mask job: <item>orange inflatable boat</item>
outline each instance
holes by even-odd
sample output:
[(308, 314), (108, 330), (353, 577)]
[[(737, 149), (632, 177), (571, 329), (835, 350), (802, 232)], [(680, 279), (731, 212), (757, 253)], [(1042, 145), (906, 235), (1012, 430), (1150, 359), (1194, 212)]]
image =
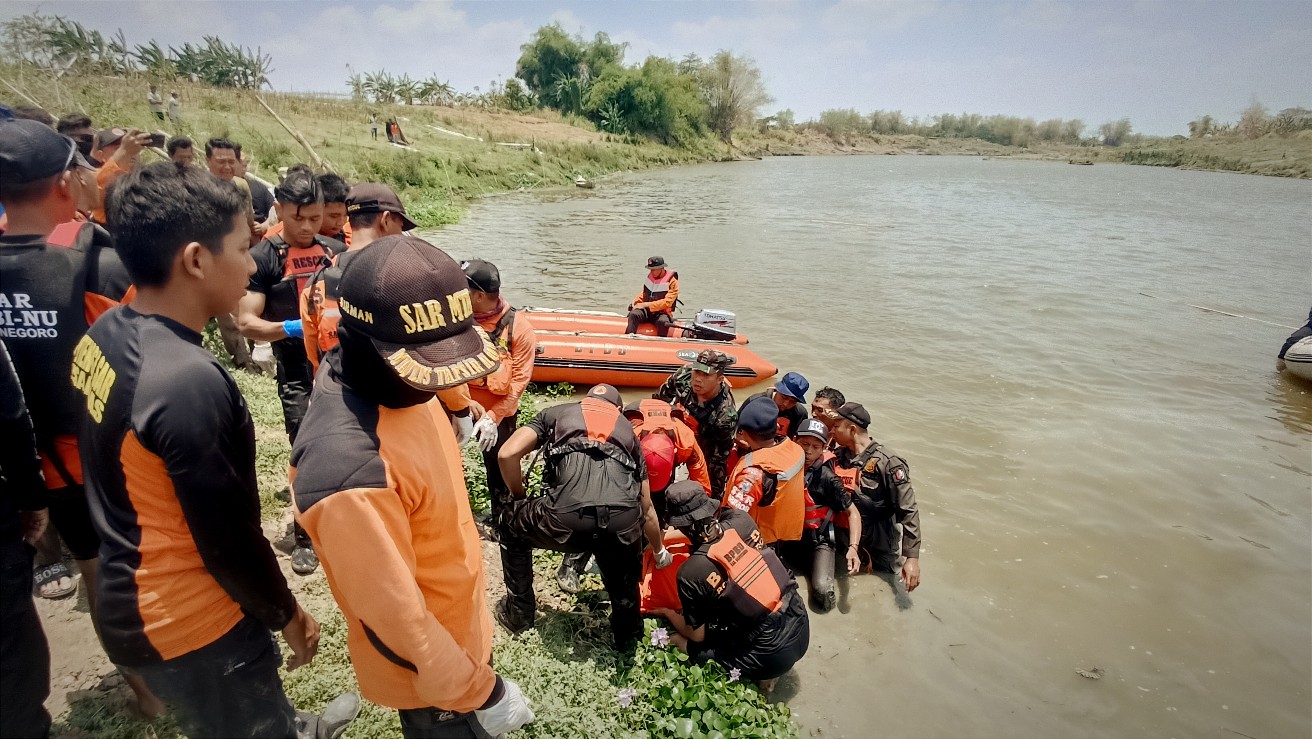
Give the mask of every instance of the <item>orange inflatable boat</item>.
[[(657, 387), (679, 368), (691, 361), (704, 349), (718, 349), (736, 360), (725, 372), (726, 381), (735, 388), (753, 385), (777, 374), (777, 368), (744, 345), (731, 342), (671, 336), (634, 335), (624, 334), (625, 319), (617, 314), (526, 308), (522, 312), (535, 327), (537, 347), (532, 381), (546, 383), (565, 382), (585, 386), (600, 383), (631, 387)], [(610, 329), (604, 333), (591, 329)]]
[[(619, 335), (624, 335), (627, 327), (627, 317), (618, 313), (599, 311), (565, 310), (529, 307), (519, 309), (538, 331), (559, 331)], [(669, 338), (711, 338), (711, 335), (698, 335), (698, 324), (689, 325), (676, 323), (669, 331)], [(738, 344), (750, 343), (745, 336), (729, 331), (715, 331), (712, 338)], [(657, 336), (655, 324), (643, 323), (636, 328), (639, 335)], [(701, 331), (707, 330), (708, 324), (701, 323)], [(730, 332), (734, 338), (729, 338)]]

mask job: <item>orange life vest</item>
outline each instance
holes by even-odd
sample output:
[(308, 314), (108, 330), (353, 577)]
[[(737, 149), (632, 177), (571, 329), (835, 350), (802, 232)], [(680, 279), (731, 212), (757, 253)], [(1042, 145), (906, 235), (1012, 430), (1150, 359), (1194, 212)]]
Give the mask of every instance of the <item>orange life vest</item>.
[(638, 409), (643, 415), (643, 420), (635, 430), (640, 440), (653, 433), (661, 433), (668, 437), (674, 445), (676, 452), (676, 462), (687, 466), (690, 479), (699, 484), (710, 494), (709, 469), (693, 431), (682, 418), (682, 414), (666, 402), (656, 399), (647, 399), (639, 402)]
[[(660, 278), (653, 279), (649, 274), (643, 286), (642, 297), (642, 302), (649, 303), (661, 300), (667, 295), (670, 289), (670, 283), (672, 279), (677, 279), (677, 273), (666, 269)], [(672, 308), (655, 312), (673, 315)]]
[(268, 294), (264, 314), (267, 320), (280, 320), (283, 316), (300, 317), (299, 298), (314, 274), (323, 267), (331, 265), (335, 252), (316, 235), (313, 242), (306, 248), (291, 247), (280, 234), (267, 239), (282, 263), (283, 273), (281, 280)]
[(765, 542), (801, 540), (805, 515), (806, 497), (804, 481), (804, 452), (794, 441), (785, 438), (772, 447), (755, 450), (741, 457), (729, 477), (730, 484), (748, 467), (755, 466), (763, 470), (772, 483), (773, 491), (766, 489), (765, 496), (748, 512), (758, 526)]
[(776, 554), (769, 550), (758, 550), (743, 540), (736, 530), (726, 526), (719, 540), (712, 544), (706, 554), (726, 571), (726, 580), (719, 592), (744, 617), (755, 620), (780, 610), (786, 594), (795, 583)]
[[(815, 502), (807, 489), (806, 494), (806, 513), (804, 523), (805, 528), (812, 530), (821, 529), (831, 521), (841, 528), (848, 528), (848, 511), (846, 510), (836, 516), (832, 509), (828, 507)], [(849, 494), (855, 493), (857, 472), (855, 469), (844, 468), (836, 464), (836, 457), (831, 451), (825, 451), (820, 458), (820, 466), (829, 465), (831, 470), (835, 473)]]

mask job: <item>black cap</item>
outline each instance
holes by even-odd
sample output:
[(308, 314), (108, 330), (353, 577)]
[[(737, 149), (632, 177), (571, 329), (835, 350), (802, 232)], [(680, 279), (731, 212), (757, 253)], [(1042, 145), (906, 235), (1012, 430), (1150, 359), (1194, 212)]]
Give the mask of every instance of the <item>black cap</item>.
[(871, 419), (870, 415), (862, 405), (854, 402), (847, 402), (835, 412), (841, 417), (854, 423), (862, 429), (868, 429)]
[(664, 268), (666, 265), (665, 260), (660, 256), (653, 256), (648, 259), (646, 265), (648, 269), (653, 269)]
[(618, 390), (613, 386), (606, 384), (599, 384), (592, 387), (588, 392), (588, 396), (605, 400), (618, 407), (622, 406), (622, 398)]
[(116, 128), (101, 129), (98, 133), (99, 146), (102, 148), (112, 145), (120, 141), (127, 133), (126, 129), (116, 127)]
[(713, 499), (707, 495), (701, 485), (691, 480), (683, 480), (672, 484), (665, 490), (666, 509), (669, 515), (669, 523), (676, 528), (686, 528), (696, 523), (713, 518), (719, 507)]
[(345, 267), (339, 286), (340, 323), (359, 335), (368, 336), (379, 353), (400, 378), (416, 388), (435, 391), (463, 384), (493, 372), (499, 365), (499, 354), (474, 319), (466, 279), (458, 264), (444, 252), (419, 238), (400, 235), (381, 238), (356, 254)]
[(466, 276), (470, 288), (482, 292), (495, 294), (500, 292), (501, 283), (499, 271), (495, 265), (484, 260), (467, 260), (460, 265)]
[(76, 145), (70, 138), (57, 133), (49, 127), (37, 121), (22, 119), (0, 119), (0, 182), (13, 185), (25, 184), (48, 178), (66, 171), (75, 164), (86, 166), (85, 160), (79, 158)]
[(739, 411), (738, 429), (752, 433), (763, 433), (776, 430), (778, 418), (778, 407), (770, 397), (759, 396), (748, 400)]
[(797, 437), (810, 436), (819, 440), (827, 444), (829, 440), (829, 432), (827, 426), (822, 422), (814, 418), (807, 418), (801, 422), (797, 431)]
[(691, 363), (692, 369), (710, 373), (721, 373), (728, 367), (734, 363), (734, 358), (722, 352), (712, 349), (707, 349), (700, 351)]
[(405, 230), (413, 230), (418, 226), (409, 218), (396, 193), (386, 185), (378, 183), (359, 183), (350, 189), (345, 202), (348, 216), (359, 213), (382, 212), (391, 212), (400, 216)]

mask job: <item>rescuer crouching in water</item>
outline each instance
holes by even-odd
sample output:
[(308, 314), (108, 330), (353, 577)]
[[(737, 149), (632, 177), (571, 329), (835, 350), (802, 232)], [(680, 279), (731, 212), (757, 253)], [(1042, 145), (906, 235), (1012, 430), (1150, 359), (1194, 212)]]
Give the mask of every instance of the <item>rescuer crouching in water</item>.
[(831, 610), (836, 603), (835, 572), (835, 554), (843, 552), (841, 572), (845, 575), (858, 573), (860, 564), (857, 543), (862, 539), (860, 513), (851, 514), (856, 474), (855, 470), (838, 467), (835, 456), (828, 448), (829, 436), (827, 427), (818, 419), (808, 418), (799, 426), (796, 443), (803, 448), (805, 465), (806, 514), (802, 540), (791, 548), (787, 555), (795, 570), (809, 573), (811, 607), (822, 613)]
[(684, 482), (672, 485), (666, 493), (671, 525), (688, 537), (692, 547), (690, 557), (678, 568), (677, 587), (682, 613), (660, 608), (653, 612), (668, 619), (677, 632), (670, 640), (695, 660), (720, 662), (735, 677), (757, 681), (767, 693), (775, 681), (803, 657), (809, 646), (809, 617), (794, 580), (776, 554), (765, 546), (756, 525), (748, 515), (735, 509), (717, 509), (717, 504), (697, 485)]

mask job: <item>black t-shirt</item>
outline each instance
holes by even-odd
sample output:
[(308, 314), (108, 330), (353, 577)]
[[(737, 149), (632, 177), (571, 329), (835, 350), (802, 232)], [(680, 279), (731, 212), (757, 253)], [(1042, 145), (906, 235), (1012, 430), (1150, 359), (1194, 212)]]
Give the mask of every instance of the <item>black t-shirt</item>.
[(245, 178), (249, 186), (251, 194), (253, 211), (256, 222), (262, 222), (269, 217), (269, 212), (273, 207), (275, 199), (272, 190), (248, 174)]
[[(780, 436), (785, 435), (789, 438), (796, 438), (797, 432), (801, 425), (809, 416), (808, 410), (804, 404), (798, 403), (789, 409), (779, 411), (779, 419), (778, 432)], [(773, 400), (773, 389), (749, 397), (748, 401), (760, 397), (764, 397)]]
[(320, 269), (331, 264), (332, 258), (347, 249), (342, 242), (317, 235), (313, 245), (303, 249), (290, 249), (282, 237), (278, 235), (262, 241), (250, 250), (258, 268), (249, 280), (248, 290), (266, 295), (266, 303), (261, 318), (270, 321), (282, 321), (300, 318), (299, 307), (299, 295), (314, 274)]
[[(689, 627), (695, 629), (703, 625), (717, 629), (732, 629), (736, 627), (745, 632), (753, 628), (754, 624), (748, 622), (727, 599), (722, 597), (714, 583), (723, 581), (727, 571), (705, 554), (712, 547), (709, 543), (698, 546), (681, 566), (675, 578), (685, 620)], [(755, 523), (747, 513), (736, 509), (724, 508), (716, 516), (724, 528), (735, 530), (743, 540), (758, 549), (764, 548), (764, 542)]]
[[(558, 456), (551, 455), (551, 450), (547, 449), (549, 460), (544, 482), (558, 512), (568, 512), (591, 505), (606, 505), (618, 507), (632, 507), (640, 504), (641, 483), (648, 478), (644, 455), (630, 424), (622, 415), (618, 415), (619, 430), (625, 435), (616, 434), (606, 443), (614, 452), (593, 446), (585, 446)], [(556, 436), (557, 425), (564, 423), (583, 424), (579, 403), (567, 403), (544, 409), (525, 426), (535, 431), (540, 445), (549, 445)]]

